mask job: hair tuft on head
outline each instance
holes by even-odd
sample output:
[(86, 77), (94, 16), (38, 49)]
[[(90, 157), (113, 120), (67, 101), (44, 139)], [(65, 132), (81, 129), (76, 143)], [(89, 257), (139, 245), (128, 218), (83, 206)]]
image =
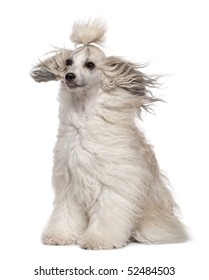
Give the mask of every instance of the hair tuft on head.
[(104, 37), (106, 30), (106, 28), (104, 22), (100, 19), (96, 19), (94, 20), (90, 20), (86, 22), (83, 22), (79, 21), (75, 22), (72, 29), (72, 33), (70, 37), (71, 41), (76, 45), (80, 44), (87, 45), (92, 44), (90, 43), (100, 44), (104, 42)]

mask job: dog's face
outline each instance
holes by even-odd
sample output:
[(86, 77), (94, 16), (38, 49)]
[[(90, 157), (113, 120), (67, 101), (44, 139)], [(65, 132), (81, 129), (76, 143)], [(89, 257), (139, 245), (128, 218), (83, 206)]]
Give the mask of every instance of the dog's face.
[(94, 46), (87, 46), (75, 50), (65, 62), (67, 69), (64, 78), (64, 82), (66, 86), (69, 91), (89, 90), (95, 87), (100, 86), (102, 78), (102, 74), (100, 68), (105, 58), (105, 57), (101, 50)]

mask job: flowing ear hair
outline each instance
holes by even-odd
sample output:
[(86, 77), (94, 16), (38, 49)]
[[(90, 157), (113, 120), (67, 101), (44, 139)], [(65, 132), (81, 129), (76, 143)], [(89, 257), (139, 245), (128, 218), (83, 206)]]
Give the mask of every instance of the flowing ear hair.
[[(146, 64), (142, 65), (138, 65), (125, 60), (120, 58), (111, 56), (107, 58), (103, 66), (102, 65), (102, 70), (104, 75), (104, 79), (103, 88), (108, 91), (113, 90), (117, 88), (121, 88), (136, 97), (138, 97), (139, 103), (138, 101), (139, 106), (143, 108), (147, 111), (151, 111), (150, 106), (148, 106), (157, 101), (164, 101), (159, 98), (155, 98), (152, 94), (150, 90), (152, 88), (156, 88), (160, 86), (159, 79), (161, 76), (154, 75), (150, 76), (147, 75), (138, 70), (140, 68), (145, 68)], [(138, 109), (140, 114), (140, 107), (139, 109)]]
[(54, 54), (54, 55), (43, 60), (40, 60), (39, 64), (34, 65), (30, 74), (33, 79), (37, 82), (42, 82), (55, 81), (59, 80), (63, 78), (66, 71), (67, 70), (66, 61), (69, 58), (72, 51), (70, 50), (63, 49), (59, 49), (50, 53)]

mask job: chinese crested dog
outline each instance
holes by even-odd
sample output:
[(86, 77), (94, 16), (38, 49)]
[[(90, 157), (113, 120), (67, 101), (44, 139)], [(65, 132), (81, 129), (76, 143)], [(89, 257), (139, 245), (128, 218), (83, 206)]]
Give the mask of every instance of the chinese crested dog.
[(177, 206), (168, 187), (168, 181), (160, 169), (151, 145), (146, 141), (145, 137), (136, 124), (136, 117), (140, 117), (142, 109), (148, 109), (152, 103), (159, 100), (152, 95), (150, 89), (156, 86), (158, 78), (146, 75), (139, 70), (140, 66), (118, 57), (106, 57), (99, 45), (104, 41), (105, 28), (102, 22), (98, 20), (84, 22), (76, 22), (73, 27), (71, 39), (76, 46), (74, 50), (60, 49), (33, 67), (31, 75), (36, 82), (61, 81), (58, 98), (59, 104), (59, 126), (57, 140), (54, 150), (54, 163), (52, 181), (55, 194), (54, 207), (53, 211), (42, 235), (42, 243), (49, 245), (61, 245), (80, 244), (82, 248), (91, 249), (108, 249), (121, 247), (132, 241), (149, 244), (183, 242), (188, 238), (183, 225), (176, 214)]

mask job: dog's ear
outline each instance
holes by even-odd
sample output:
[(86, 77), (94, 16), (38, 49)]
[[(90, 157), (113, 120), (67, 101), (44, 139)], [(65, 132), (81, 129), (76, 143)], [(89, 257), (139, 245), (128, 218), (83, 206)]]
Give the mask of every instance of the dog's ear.
[(157, 87), (158, 83), (159, 76), (149, 76), (138, 70), (139, 69), (144, 67), (147, 65), (141, 65), (135, 64), (123, 59), (116, 57), (111, 56), (107, 58), (103, 67), (104, 73), (106, 79), (105, 80), (108, 84), (109, 86), (122, 88), (132, 94), (140, 96), (145, 96), (147, 92), (147, 87), (152, 88)]
[(133, 98), (130, 98), (130, 102), (134, 100), (134, 101), (138, 106), (150, 111), (149, 105), (156, 101), (163, 101), (159, 98), (155, 98), (149, 88), (154, 88), (159, 87), (158, 79), (161, 77), (156, 75), (150, 76), (143, 73), (139, 69), (143, 68), (147, 65), (139, 65), (135, 64), (123, 59), (116, 57), (111, 56), (107, 58), (104, 64), (101, 68), (104, 75), (103, 84), (103, 88), (108, 91), (113, 90), (117, 88), (121, 88), (127, 92), (130, 93)]
[(37, 82), (42, 82), (55, 81), (59, 80), (63, 78), (67, 69), (66, 62), (67, 59), (69, 58), (72, 51), (64, 49), (65, 50), (57, 51), (56, 50), (56, 54), (48, 58), (41, 61), (33, 67), (31, 72), (30, 74), (33, 79)]

